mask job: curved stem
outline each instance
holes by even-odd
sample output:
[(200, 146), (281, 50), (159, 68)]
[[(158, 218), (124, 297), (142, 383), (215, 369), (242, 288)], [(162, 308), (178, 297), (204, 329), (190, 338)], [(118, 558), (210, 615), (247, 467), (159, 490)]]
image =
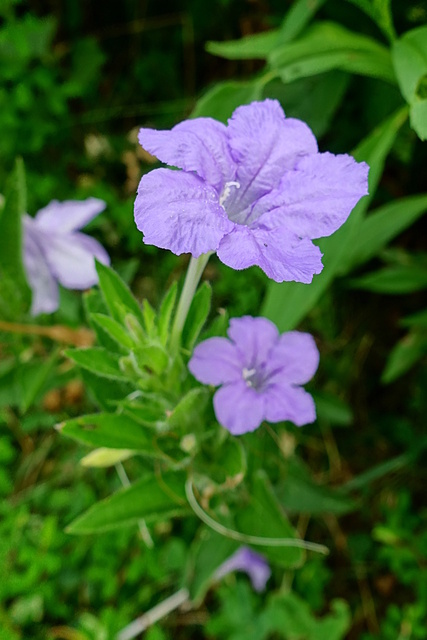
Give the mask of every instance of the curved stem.
[(272, 538), (249, 535), (230, 529), (219, 523), (208, 515), (199, 504), (194, 494), (193, 487), (191, 479), (188, 479), (185, 486), (186, 496), (191, 507), (197, 516), (206, 524), (218, 533), (229, 538), (246, 544), (250, 544), (258, 546), (277, 547), (295, 547), (313, 551), (326, 555), (329, 555), (329, 550), (326, 546), (311, 542), (309, 542), (295, 538)]
[(211, 252), (201, 256), (196, 259), (191, 257), (184, 284), (179, 301), (177, 311), (172, 328), (171, 339), (171, 345), (173, 349), (177, 348), (188, 313), (191, 304), (201, 276), (209, 259)]

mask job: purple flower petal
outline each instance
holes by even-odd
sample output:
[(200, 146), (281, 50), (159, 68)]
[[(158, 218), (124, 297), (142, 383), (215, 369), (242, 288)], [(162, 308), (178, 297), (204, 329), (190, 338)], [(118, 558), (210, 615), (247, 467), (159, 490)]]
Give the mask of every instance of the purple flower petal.
[(95, 266), (95, 258), (105, 264), (109, 264), (109, 257), (103, 247), (95, 240), (87, 235), (76, 232), (64, 235), (54, 234), (47, 238), (46, 245), (43, 247), (47, 262), (52, 273), (63, 286), (72, 289), (85, 289), (91, 287), (99, 281)]
[(218, 567), (215, 573), (215, 578), (218, 580), (233, 571), (242, 571), (248, 574), (254, 589), (259, 592), (264, 590), (267, 582), (271, 575), (271, 570), (265, 558), (248, 547), (240, 547), (237, 551)]
[(314, 422), (316, 418), (316, 414), (315, 405), (312, 396), (301, 387), (288, 385), (284, 379), (282, 383), (276, 382), (274, 384), (268, 385), (264, 392), (266, 411), (265, 420), (272, 422), (278, 422), (287, 420), (293, 422), (295, 425), (300, 426)]
[(301, 239), (287, 232), (286, 228), (279, 228), (272, 231), (261, 228), (251, 228), (237, 224), (233, 231), (227, 235), (221, 240), (217, 253), (220, 260), (227, 265), (237, 270), (244, 269), (254, 265), (259, 266), (269, 277), (278, 282), (293, 281), (311, 283), (314, 274), (322, 272), (321, 253), (319, 248), (306, 238)]
[(143, 176), (140, 183), (135, 204), (135, 219), (138, 229), (144, 233), (144, 243), (168, 249), (177, 254), (190, 253), (195, 257), (207, 252), (216, 250), (223, 236), (234, 228), (234, 224), (228, 219), (223, 208), (219, 204), (218, 195), (215, 189), (194, 174), (163, 169), (157, 169)]
[(295, 170), (286, 172), (282, 179), (278, 188), (265, 195), (254, 205), (249, 221), (262, 218), (262, 224), (272, 228), (281, 226), (301, 237), (316, 238), (331, 235), (344, 223), (353, 208), (361, 198), (368, 193), (368, 175), (369, 167), (364, 163), (358, 163), (349, 155), (334, 155), (329, 152), (302, 157), (296, 165)]
[(230, 320), (230, 325), (227, 333), (229, 337), (237, 347), (240, 355), (240, 373), (243, 367), (252, 368), (256, 361), (260, 361), (266, 359), (271, 349), (278, 339), (279, 335), (277, 328), (272, 322), (267, 319), (262, 317), (254, 318), (250, 316), (246, 316), (239, 318), (234, 318)]
[(241, 187), (232, 191), (225, 205), (231, 219), (241, 224), (245, 222), (246, 209), (259, 198), (278, 186), (285, 170), (293, 169), (298, 159), (308, 154), (314, 154), (318, 151), (316, 139), (307, 125), (301, 121), (290, 118), (286, 119), (280, 104), (275, 100), (266, 100), (237, 108), (229, 121), (228, 131), (229, 143), (233, 157), (238, 165), (235, 179)]
[(35, 218), (39, 229), (44, 230), (49, 233), (55, 232), (63, 234), (78, 230), (83, 227), (106, 208), (106, 203), (102, 200), (90, 197), (83, 201), (68, 201), (60, 202), (56, 200), (51, 201), (47, 206), (39, 210)]
[(247, 385), (242, 376), (240, 380), (223, 386), (214, 394), (213, 403), (215, 412), (218, 422), (234, 435), (241, 435), (245, 433), (253, 431), (259, 427), (265, 416), (264, 400), (264, 396)]
[(274, 382), (279, 379), (284, 379), (289, 384), (294, 384), (301, 385), (307, 383), (314, 375), (318, 367), (319, 361), (319, 353), (314, 339), (310, 334), (297, 331), (291, 331), (280, 336), (270, 354), (266, 366), (266, 372), (276, 372), (270, 380)]
[(217, 385), (233, 381), (240, 377), (242, 368), (239, 354), (235, 346), (227, 339), (218, 337), (214, 337), (204, 341), (195, 348), (193, 355), (188, 364), (189, 371), (200, 381), (205, 384)]
[(185, 121), (177, 125), (170, 131), (159, 131), (152, 129), (141, 129), (139, 133), (139, 142), (144, 148), (163, 162), (169, 165), (178, 167), (187, 172), (196, 172), (198, 176), (213, 186), (221, 193), (225, 182), (234, 180), (235, 170), (235, 164), (230, 153), (227, 140), (227, 129), (225, 125), (211, 118), (198, 118)]
[(24, 225), (24, 242), (23, 261), (26, 273), (27, 279), (32, 291), (32, 301), (30, 313), (34, 316), (43, 313), (52, 313), (59, 307), (59, 294), (58, 285), (51, 273), (41, 248), (37, 240), (37, 230), (32, 219), (29, 215), (24, 215), (23, 221)]

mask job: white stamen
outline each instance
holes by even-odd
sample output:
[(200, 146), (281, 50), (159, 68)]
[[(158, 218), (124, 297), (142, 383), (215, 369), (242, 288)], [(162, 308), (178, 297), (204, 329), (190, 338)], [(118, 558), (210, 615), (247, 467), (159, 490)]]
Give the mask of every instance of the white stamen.
[(254, 383), (249, 379), (256, 373), (256, 369), (254, 368), (251, 369), (243, 368), (243, 377), (247, 385), (247, 386), (252, 387)]
[(231, 187), (235, 187), (239, 190), (241, 184), (235, 181), (231, 181), (226, 183), (225, 182), (224, 188), (221, 194), (219, 202), (221, 206), (223, 205), (225, 201), (229, 196), (231, 192)]

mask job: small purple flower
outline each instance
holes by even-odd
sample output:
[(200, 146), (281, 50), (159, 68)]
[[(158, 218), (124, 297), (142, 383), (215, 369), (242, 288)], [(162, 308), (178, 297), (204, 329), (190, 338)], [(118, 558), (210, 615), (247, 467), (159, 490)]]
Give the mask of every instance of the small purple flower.
[(275, 325), (265, 318), (244, 317), (231, 319), (228, 334), (229, 338), (213, 337), (201, 343), (196, 347), (188, 365), (190, 372), (203, 384), (222, 385), (213, 398), (214, 409), (218, 422), (236, 436), (255, 430), (265, 420), (273, 423), (288, 420), (299, 426), (312, 422), (317, 418), (313, 398), (301, 386), (311, 379), (318, 367), (319, 355), (314, 339), (310, 334), (294, 331), (280, 335)]
[(248, 547), (242, 546), (223, 563), (219, 566), (214, 575), (215, 579), (219, 580), (228, 574), (233, 571), (244, 571), (249, 577), (253, 587), (256, 591), (260, 592), (264, 590), (267, 582), (271, 575), (271, 570), (267, 562), (262, 555), (258, 554)]
[(319, 153), (315, 137), (305, 122), (285, 116), (279, 102), (269, 99), (236, 108), (227, 126), (211, 118), (198, 118), (182, 122), (169, 131), (141, 129), (139, 139), (142, 146), (165, 163), (183, 170), (156, 169), (142, 177), (135, 203), (135, 219), (138, 229), (144, 233), (144, 243), (168, 249), (176, 254), (189, 253), (196, 257), (214, 250), (222, 262), (237, 270), (257, 265), (271, 278), (278, 282), (291, 281), (310, 283), (314, 274), (320, 273), (323, 267), (319, 248), (312, 243), (312, 239), (331, 235), (343, 224), (360, 198), (367, 194), (368, 165), (356, 162), (351, 156)]
[(105, 250), (96, 240), (78, 230), (106, 208), (105, 202), (96, 198), (89, 198), (83, 201), (71, 201), (59, 202), (55, 200), (39, 211), (34, 218), (26, 214), (23, 218), (23, 261), (28, 281), (32, 291), (31, 315), (54, 312), (59, 307), (59, 292), (58, 283), (67, 288), (76, 289), (86, 289), (97, 283), (98, 279), (95, 267), (95, 258), (105, 264), (109, 264), (109, 257)]

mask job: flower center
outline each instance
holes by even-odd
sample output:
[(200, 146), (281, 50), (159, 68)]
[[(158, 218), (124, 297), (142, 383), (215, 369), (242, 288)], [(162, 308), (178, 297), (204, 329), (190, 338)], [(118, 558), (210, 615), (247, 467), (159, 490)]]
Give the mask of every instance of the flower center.
[(264, 382), (264, 378), (261, 371), (260, 373), (256, 368), (246, 369), (248, 368), (243, 368), (242, 372), (244, 381), (248, 387), (252, 388), (257, 391), (261, 390)]
[(235, 181), (230, 181), (225, 183), (223, 190), (220, 196), (219, 202), (221, 206), (223, 206), (225, 201), (229, 197), (231, 192), (231, 188), (234, 187), (238, 189), (240, 188), (240, 183)]

